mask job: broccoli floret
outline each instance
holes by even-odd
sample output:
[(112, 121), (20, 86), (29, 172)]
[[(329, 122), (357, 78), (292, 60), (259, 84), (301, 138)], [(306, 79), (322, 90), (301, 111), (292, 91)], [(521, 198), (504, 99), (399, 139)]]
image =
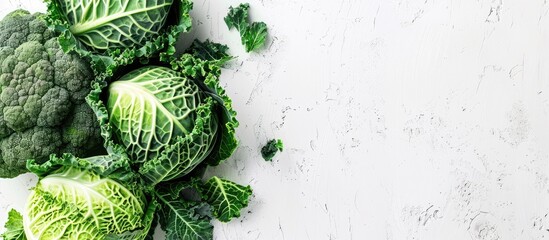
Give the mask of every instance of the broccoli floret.
[(91, 89), (91, 82), (94, 76), (88, 62), (76, 55), (64, 53), (59, 46), (55, 33), (47, 27), (42, 14), (32, 14), (23, 10), (17, 10), (7, 15), (0, 23), (0, 177), (14, 177), (26, 171), (26, 160), (31, 159), (43, 162), (53, 153), (58, 154), (66, 152), (83, 157), (100, 153), (102, 140), (99, 127), (95, 115), (84, 99)]
[(265, 161), (272, 161), (277, 152), (282, 151), (283, 151), (283, 143), (281, 139), (272, 139), (268, 141), (266, 145), (262, 147), (261, 151), (262, 157), (263, 157)]

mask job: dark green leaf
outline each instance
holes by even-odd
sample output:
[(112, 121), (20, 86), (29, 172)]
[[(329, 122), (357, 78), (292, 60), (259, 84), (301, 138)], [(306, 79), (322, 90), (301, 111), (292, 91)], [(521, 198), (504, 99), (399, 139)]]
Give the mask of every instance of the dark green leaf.
[(247, 52), (254, 51), (258, 50), (259, 49), (263, 46), (266, 40), (267, 34), (267, 27), (265, 23), (263, 22), (253, 22), (247, 29), (244, 33), (242, 37), (241, 36), (243, 43), (244, 44)]
[(267, 161), (271, 161), (278, 151), (283, 151), (283, 144), (282, 140), (278, 139), (277, 140), (273, 139), (267, 142), (267, 143), (261, 150), (262, 157)]
[(227, 46), (222, 44), (211, 42), (209, 39), (204, 42), (200, 42), (202, 41), (195, 40), (192, 44), (188, 51), (190, 53), (194, 56), (202, 60), (211, 61), (229, 60), (233, 57), (227, 54), (228, 48)]
[(211, 206), (214, 217), (223, 222), (227, 222), (234, 218), (239, 217), (241, 209), (247, 206), (250, 197), (252, 193), (251, 187), (239, 185), (233, 182), (223, 179), (214, 176), (198, 188), (203, 198)]
[(228, 15), (224, 18), (224, 20), (227, 25), (229, 29), (235, 28), (240, 32), (244, 30), (248, 27), (248, 15), (249, 5), (248, 3), (244, 3), (237, 6), (239, 7), (234, 8), (230, 6)]
[(235, 8), (230, 6), (228, 15), (224, 19), (229, 29), (235, 28), (239, 31), (242, 43), (245, 47), (246, 52), (255, 51), (261, 48), (265, 43), (267, 36), (267, 25), (263, 22), (256, 22), (250, 23), (248, 17), (249, 5), (248, 3), (244, 3)]
[(179, 240), (183, 239), (188, 240), (208, 240), (213, 238), (213, 227), (210, 223), (210, 217), (201, 213), (203, 208), (207, 207), (206, 203), (202, 203), (186, 200), (181, 196), (180, 192), (191, 186), (187, 183), (184, 182), (180, 184), (176, 184), (160, 187), (157, 192), (156, 195), (160, 204), (160, 210), (157, 215), (162, 229), (166, 232), (166, 239), (171, 240)]

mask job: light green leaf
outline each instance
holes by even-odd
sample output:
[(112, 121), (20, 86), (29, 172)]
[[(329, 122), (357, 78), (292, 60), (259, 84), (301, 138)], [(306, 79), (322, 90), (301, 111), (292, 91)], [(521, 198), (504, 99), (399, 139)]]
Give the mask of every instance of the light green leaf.
[(0, 236), (5, 240), (25, 240), (26, 238), (24, 232), (23, 223), (23, 219), (20, 213), (13, 209), (11, 209), (8, 214), (8, 220), (5, 225), (6, 231), (1, 235)]
[(151, 201), (146, 211), (142, 222), (143, 228), (131, 231), (127, 231), (123, 233), (119, 234), (108, 234), (104, 240), (132, 240), (141, 239), (152, 240), (152, 237), (157, 224), (157, 222), (155, 218), (155, 214), (158, 209), (158, 203), (155, 201)]
[[(143, 192), (134, 188), (129, 188), (122, 184), (109, 178), (104, 178), (94, 172), (73, 167), (64, 166), (42, 178), (32, 192), (25, 209), (24, 227), (28, 238), (35, 239), (101, 239), (108, 234), (124, 234), (128, 231), (134, 231), (140, 229), (148, 229), (150, 222), (144, 221), (146, 214), (146, 199)], [(146, 235), (146, 231), (140, 238), (133, 239), (143, 239)]]
[(178, 136), (173, 144), (169, 145), (161, 152), (159, 156), (144, 163), (139, 172), (147, 182), (154, 185), (162, 181), (166, 181), (174, 179), (178, 177), (186, 175), (192, 171), (210, 152), (213, 147), (213, 143), (209, 140), (215, 135), (217, 128), (217, 119), (212, 111), (214, 102), (209, 97), (204, 104), (197, 108), (196, 115), (195, 125), (191, 133), (184, 136)]
[(29, 197), (25, 211), (24, 226), (28, 239), (61, 239), (63, 236), (66, 239), (81, 239), (104, 238), (105, 234), (97, 227), (93, 221), (88, 221), (82, 214), (75, 205), (69, 202), (63, 201), (56, 198), (51, 194), (39, 188), (35, 188)]
[(129, 159), (123, 149), (116, 145), (106, 144), (108, 153), (108, 155), (101, 155), (85, 158), (78, 158), (71, 154), (66, 153), (60, 156), (54, 154), (50, 155), (50, 159), (43, 163), (38, 163), (32, 159), (27, 161), (27, 168), (31, 172), (36, 174), (40, 177), (44, 177), (63, 167), (74, 167), (83, 170), (89, 170), (98, 175), (123, 182), (134, 182), (138, 177), (132, 170), (129, 161)]

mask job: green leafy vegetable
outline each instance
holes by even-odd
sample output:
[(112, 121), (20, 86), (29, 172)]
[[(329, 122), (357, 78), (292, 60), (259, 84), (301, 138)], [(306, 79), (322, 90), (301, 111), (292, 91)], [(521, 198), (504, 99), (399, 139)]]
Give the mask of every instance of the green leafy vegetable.
[(217, 111), (220, 115), (221, 128), (219, 141), (216, 144), (216, 150), (208, 157), (206, 161), (208, 165), (215, 166), (231, 156), (238, 146), (238, 141), (235, 134), (235, 129), (240, 125), (236, 118), (237, 113), (232, 109), (232, 101), (221, 86), (219, 80), (222, 65), (232, 58), (226, 52), (228, 48), (226, 46), (206, 41), (204, 44), (196, 40), (188, 51), (189, 53), (185, 54), (179, 59), (171, 60), (172, 69), (180, 71), (182, 75), (194, 80), (204, 91), (218, 103), (216, 107)]
[[(191, 56), (196, 59), (199, 59), (205, 62), (211, 63), (217, 67), (210, 67), (210, 73), (218, 77), (221, 73), (215, 70), (220, 67), (227, 61), (233, 59), (226, 52), (230, 49), (225, 45), (221, 44), (212, 42), (209, 40), (204, 41), (206, 42), (196, 41), (193, 42), (191, 47), (187, 50), (189, 54), (184, 56)], [(189, 77), (199, 77), (195, 74)], [(187, 67), (192, 67), (191, 65)]]
[[(167, 233), (166, 239), (213, 239), (212, 218), (225, 222), (240, 215), (242, 208), (247, 207), (252, 189), (215, 176), (204, 183), (201, 179), (207, 167), (218, 165), (233, 154), (238, 145), (235, 130), (239, 125), (231, 101), (219, 81), (222, 66), (231, 59), (224, 44), (196, 41), (182, 56), (175, 56), (175, 43), (179, 34), (190, 29), (191, 0), (146, 0), (142, 1), (84, 0), (46, 0), (48, 4), (48, 22), (61, 36), (48, 29), (39, 16), (20, 11), (10, 14), (0, 24), (0, 87), (0, 174), (18, 174), (24, 167), (39, 176), (39, 182), (32, 190), (22, 215), (13, 210), (9, 214), (3, 239), (125, 239), (132, 240), (151, 239), (157, 224)], [(265, 41), (266, 31), (264, 24), (255, 23), (248, 26), (247, 44), (256, 49)]]
[(265, 43), (267, 35), (267, 25), (263, 22), (253, 22), (248, 28), (244, 35), (242, 37), (247, 52), (254, 51), (255, 51), (261, 48)]
[(213, 208), (213, 215), (219, 220), (226, 223), (232, 219), (240, 216), (240, 210), (248, 205), (248, 200), (252, 193), (251, 186), (242, 186), (230, 181), (225, 180), (214, 176), (202, 185), (199, 189), (203, 199)]
[(107, 85), (105, 78), (99, 77), (94, 84), (94, 89), (87, 100), (95, 111), (101, 124), (104, 137), (124, 146), (132, 159), (131, 165), (140, 172), (146, 182), (151, 185), (181, 177), (189, 173), (201, 163), (204, 162), (209, 165), (216, 165), (231, 155), (239, 144), (235, 136), (235, 129), (238, 125), (236, 118), (236, 112), (232, 110), (231, 101), (219, 83), (220, 68), (230, 57), (225, 53), (227, 47), (219, 44), (195, 42), (188, 52), (179, 58), (174, 58), (169, 61), (159, 62), (171, 67), (155, 66), (147, 66), (131, 71), (110, 84), (108, 88), (108, 97), (106, 107), (101, 98), (102, 89)]
[(23, 218), (20, 213), (13, 209), (9, 211), (8, 216), (8, 220), (5, 225), (6, 231), (1, 235), (0, 236), (5, 240), (24, 240), (26, 239), (23, 227)]
[[(52, 154), (50, 161), (43, 164), (37, 164), (30, 160), (27, 167), (41, 177), (37, 185), (32, 191), (24, 211), (23, 224), (27, 239), (103, 239), (107, 238), (126, 239), (144, 239), (149, 234), (154, 212), (155, 204), (148, 205), (143, 188), (137, 185), (135, 181), (122, 182), (115, 179), (120, 179), (119, 170), (128, 174), (129, 170), (128, 160), (122, 155), (115, 154), (91, 159), (78, 159), (68, 153), (59, 158)], [(118, 162), (114, 164), (106, 164), (110, 161)], [(123, 159), (117, 159), (111, 156), (117, 156)]]
[(100, 1), (90, 0), (45, 0), (48, 4), (48, 14), (47, 19), (51, 26), (62, 34), (58, 41), (65, 52), (77, 52), (82, 56), (91, 58), (93, 70), (99, 75), (111, 76), (118, 68), (132, 63), (136, 60), (145, 63), (152, 57), (168, 58), (175, 53), (175, 44), (180, 33), (190, 30), (192, 20), (188, 12), (192, 9), (192, 0), (158, 0), (126, 1), (104, 0)]
[(239, 7), (234, 8), (231, 6), (229, 7), (229, 11), (226, 17), (224, 18), (225, 22), (229, 29), (235, 28), (238, 30), (237, 31), (241, 32), (245, 31), (249, 24), (248, 23), (248, 13), (249, 7), (250, 7), (248, 3), (244, 3), (237, 6)]
[[(212, 239), (213, 227), (210, 223), (212, 216), (223, 222), (227, 222), (236, 217), (240, 217), (240, 211), (248, 205), (248, 200), (251, 195), (252, 191), (249, 186), (242, 186), (230, 181), (216, 177), (213, 177), (205, 183), (196, 178), (186, 181), (181, 181), (177, 183), (161, 183), (157, 189), (156, 196), (162, 208), (158, 215), (162, 229), (167, 232), (168, 239)], [(195, 192), (204, 202), (199, 201), (193, 197)]]
[(248, 3), (244, 3), (235, 8), (231, 7), (230, 6), (228, 15), (224, 18), (225, 22), (229, 29), (236, 28), (240, 35), (242, 43), (245, 47), (246, 52), (255, 51), (262, 47), (265, 43), (267, 35), (267, 25), (263, 22), (257, 22), (249, 23), (248, 17), (249, 5)]
[(46, 161), (51, 153), (70, 153), (80, 156), (88, 156), (93, 153), (101, 153), (100, 147), (102, 141), (98, 125), (94, 113), (84, 100), (91, 89), (90, 84), (94, 77), (89, 63), (74, 54), (65, 54), (59, 47), (54, 32), (50, 31), (43, 20), (44, 14), (31, 14), (23, 10), (17, 10), (7, 15), (0, 23), (0, 62), (2, 66), (0, 70), (0, 177), (14, 177), (27, 171), (25, 164), (27, 159), (34, 159), (39, 162)]
[(126, 146), (134, 161), (142, 164), (141, 173), (154, 182), (162, 180), (170, 180), (188, 173), (210, 154), (215, 144), (218, 127), (217, 118), (212, 112), (213, 108), (213, 99), (208, 97), (189, 79), (180, 76), (173, 70), (163, 67), (148, 66), (133, 71), (109, 85), (109, 99), (107, 104), (110, 120), (114, 128), (118, 140)]
[(278, 139), (277, 140), (273, 139), (267, 142), (267, 143), (261, 150), (262, 157), (267, 161), (271, 161), (278, 151), (283, 151), (283, 144), (282, 140)]
[(129, 48), (136, 46), (142, 46), (152, 37), (159, 34), (166, 21), (169, 12), (174, 0), (123, 1), (108, 0), (104, 1), (82, 0), (51, 0), (56, 4), (63, 15), (67, 17), (67, 20), (70, 25), (69, 30), (79, 41), (92, 48), (98, 50), (103, 50), (120, 47)]
[[(168, 239), (211, 239), (213, 233), (210, 221), (213, 216), (224, 222), (240, 215), (241, 209), (245, 207), (251, 194), (251, 189), (219, 178), (203, 183), (199, 180), (207, 166), (214, 166), (232, 155), (238, 145), (235, 133), (238, 123), (231, 101), (219, 83), (222, 65), (232, 58), (226, 53), (227, 47), (217, 43), (195, 41), (189, 49), (180, 57), (169, 60), (157, 60), (158, 66), (137, 67), (108, 84), (106, 78), (98, 77), (94, 84), (94, 89), (88, 97), (88, 101), (96, 113), (102, 127), (102, 134), (107, 141), (116, 145), (120, 144), (131, 157), (130, 165), (138, 171), (140, 177), (147, 186), (154, 186), (150, 193), (158, 204), (157, 218), (162, 229), (166, 230)], [(184, 195), (189, 191), (194, 192), (202, 197), (197, 199)], [(103, 90), (107, 99), (104, 104), (102, 96)]]
[(166, 232), (166, 239), (171, 240), (185, 239), (192, 240), (205, 240), (213, 238), (213, 227), (210, 223), (211, 217), (205, 214), (201, 214), (201, 210), (207, 208), (207, 204), (188, 200), (183, 198), (182, 192), (192, 186), (184, 182), (173, 185), (167, 185), (159, 188), (157, 192), (156, 196), (162, 207), (161, 208), (158, 213), (159, 218), (162, 229)]

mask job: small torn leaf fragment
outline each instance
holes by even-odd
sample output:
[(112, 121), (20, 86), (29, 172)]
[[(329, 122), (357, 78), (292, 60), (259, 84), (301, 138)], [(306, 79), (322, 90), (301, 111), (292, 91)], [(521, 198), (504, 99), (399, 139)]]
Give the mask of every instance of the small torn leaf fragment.
[(231, 7), (230, 6), (228, 15), (224, 19), (229, 29), (235, 28), (239, 31), (242, 43), (245, 47), (246, 52), (255, 51), (262, 47), (265, 43), (267, 35), (267, 25), (263, 22), (257, 22), (249, 23), (248, 17), (249, 3), (244, 3), (235, 8)]
[(267, 27), (265, 23), (263, 22), (253, 22), (249, 27), (247, 31), (245, 32), (243, 37), (241, 37), (244, 44), (247, 52), (254, 51), (260, 48), (264, 45), (267, 35)]
[(23, 224), (23, 220), (22, 215), (18, 212), (13, 209), (9, 211), (8, 216), (8, 220), (5, 225), (6, 231), (1, 235), (0, 236), (1, 237), (5, 240), (25, 240), (26, 238), (24, 233)]
[(234, 8), (231, 6), (229, 7), (229, 11), (228, 15), (224, 18), (224, 20), (230, 31), (232, 28), (236, 28), (239, 32), (243, 32), (248, 26), (248, 17), (249, 3), (244, 3), (237, 6), (239, 7)]
[(262, 157), (266, 160), (264, 161), (271, 161), (278, 151), (283, 151), (283, 143), (281, 139), (273, 139), (267, 142), (267, 143), (261, 150)]

